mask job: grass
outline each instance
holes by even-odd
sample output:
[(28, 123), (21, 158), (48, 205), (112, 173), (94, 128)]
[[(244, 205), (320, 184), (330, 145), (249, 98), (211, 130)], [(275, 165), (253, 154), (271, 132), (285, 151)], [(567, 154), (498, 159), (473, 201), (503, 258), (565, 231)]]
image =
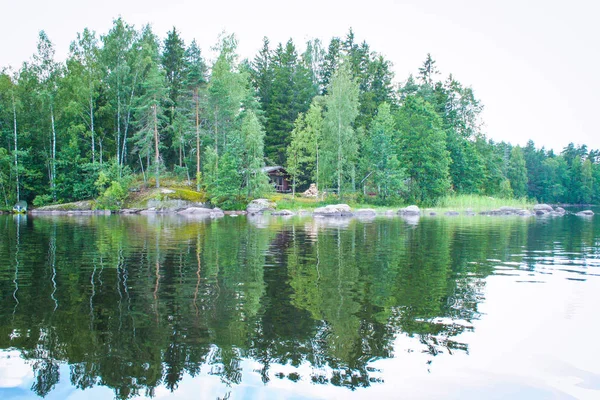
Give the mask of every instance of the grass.
[(510, 199), (496, 198), (487, 196), (475, 195), (458, 195), (454, 196), (447, 196), (439, 200), (434, 210), (440, 211), (449, 210), (454, 210), (459, 211), (469, 209), (475, 212), (497, 209), (503, 206), (507, 206), (524, 209), (533, 207), (533, 205), (537, 203), (523, 198), (519, 199)]
[[(454, 196), (448, 196), (440, 199), (435, 207), (422, 207), (432, 211), (441, 212), (452, 210), (459, 211), (463, 211), (469, 209), (475, 212), (497, 209), (503, 206), (519, 208), (532, 208), (535, 203), (525, 199), (503, 199), (477, 195), (458, 195)], [(350, 195), (341, 201), (335, 195), (322, 200), (311, 198), (298, 197), (294, 198), (288, 194), (276, 194), (266, 197), (270, 200), (276, 202), (278, 210), (286, 209), (296, 211), (301, 209), (310, 210), (330, 204), (336, 204), (343, 203), (347, 204), (354, 209), (363, 208), (372, 208), (379, 211), (392, 209), (396, 210), (406, 205), (391, 205), (385, 206), (359, 202)]]

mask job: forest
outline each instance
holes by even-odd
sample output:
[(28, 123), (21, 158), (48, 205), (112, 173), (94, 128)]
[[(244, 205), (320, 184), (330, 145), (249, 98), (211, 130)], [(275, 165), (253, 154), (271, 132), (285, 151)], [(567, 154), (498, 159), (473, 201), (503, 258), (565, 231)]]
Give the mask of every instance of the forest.
[(56, 60), (54, 45), (44, 31), (40, 31), (36, 52), (18, 68), (4, 66), (0, 71), (0, 207), (8, 208), (21, 199), (36, 206), (97, 198), (107, 207), (125, 198), (130, 190), (176, 182), (204, 193), (211, 203), (227, 208), (239, 208), (249, 200), (274, 192), (263, 170), (264, 166), (284, 166), (292, 179), (293, 196), (313, 183), (333, 196), (373, 204), (413, 203), (430, 205), (447, 195), (475, 194), (503, 198), (527, 198), (542, 202), (579, 204), (600, 202), (600, 151), (570, 143), (558, 154), (529, 142), (524, 148), (486, 138), (481, 114), (483, 106), (471, 87), (462, 84), (451, 74), (444, 77), (429, 53), (415, 74), (396, 81), (391, 62), (364, 42), (359, 42), (351, 28), (345, 36), (333, 37), (327, 45), (316, 38), (299, 46), (290, 39), (287, 43), (271, 44), (265, 36), (261, 49), (253, 59), (238, 59), (236, 36), (222, 33), (212, 49), (216, 60), (208, 62), (195, 40), (186, 44), (175, 27), (161, 40), (148, 24), (138, 29), (118, 17), (105, 35), (84, 28), (71, 44), (66, 61)]

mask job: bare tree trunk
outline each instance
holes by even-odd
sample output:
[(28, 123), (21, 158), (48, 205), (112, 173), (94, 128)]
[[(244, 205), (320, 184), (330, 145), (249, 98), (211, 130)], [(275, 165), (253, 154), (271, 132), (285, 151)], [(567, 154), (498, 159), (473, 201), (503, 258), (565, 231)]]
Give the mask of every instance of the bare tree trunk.
[(342, 164), (341, 137), (341, 116), (338, 115), (338, 169), (337, 173), (338, 177), (338, 197), (341, 198), (341, 168)]
[(121, 157), (120, 163), (124, 166), (127, 150), (127, 140), (128, 128), (130, 123), (131, 111), (131, 105), (133, 101), (135, 91), (135, 87), (137, 80), (137, 71), (133, 81), (132, 87), (129, 104), (128, 103), (126, 121), (124, 129), (124, 134), (122, 146)]
[(14, 162), (15, 166), (16, 184), (16, 198), (18, 203), (20, 200), (20, 187), (19, 182), (18, 159), (18, 153), (17, 130), (17, 126), (16, 107), (14, 95), (14, 91), (11, 92), (12, 98), (13, 118), (14, 134)]
[(51, 188), (52, 192), (53, 200), (56, 200), (55, 182), (56, 176), (56, 138), (55, 123), (53, 109), (53, 104), (50, 107), (51, 114), (52, 136), (52, 170), (51, 177), (52, 175), (51, 184)]
[(90, 109), (90, 117), (91, 139), (92, 161), (94, 165), (96, 163), (95, 150), (95, 135), (94, 122), (93, 101), (93, 97), (91, 93), (90, 95), (89, 103)]
[(118, 81), (117, 86), (117, 144), (116, 149), (117, 163), (119, 167), (119, 177), (121, 173), (120, 170), (120, 159), (121, 161), (120, 152), (121, 127), (121, 105), (120, 86)]
[(154, 130), (155, 152), (155, 164), (156, 184), (156, 188), (160, 188), (159, 179), (159, 161), (160, 157), (159, 152), (158, 126), (157, 119), (157, 107), (156, 103), (153, 107), (154, 125)]
[(215, 172), (215, 180), (218, 181), (218, 167), (219, 162), (218, 141), (218, 122), (217, 115), (218, 113), (216, 108), (215, 111), (215, 151), (216, 155)]
[(142, 172), (143, 176), (144, 183), (145, 187), (147, 183), (146, 175), (145, 173), (143, 163), (140, 155), (138, 152), (138, 156)]
[(196, 157), (197, 165), (196, 172), (197, 190), (201, 189), (200, 188), (200, 145), (199, 122), (199, 101), (198, 88), (195, 89), (196, 121)]

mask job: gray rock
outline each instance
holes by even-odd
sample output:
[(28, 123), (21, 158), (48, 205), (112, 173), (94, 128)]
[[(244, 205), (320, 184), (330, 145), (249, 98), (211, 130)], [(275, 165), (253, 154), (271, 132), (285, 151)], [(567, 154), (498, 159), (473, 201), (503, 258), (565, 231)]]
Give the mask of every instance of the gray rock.
[(428, 213), (430, 214), (428, 215), (432, 216), (436, 216), (438, 214), (436, 212), (432, 211)]
[(464, 214), (467, 216), (475, 216), (476, 214), (472, 211), (468, 210), (467, 212), (466, 210)]
[(357, 216), (361, 217), (376, 216), (376, 211), (373, 209), (358, 209), (354, 211), (354, 215)]
[(459, 214), (459, 212), (455, 211), (448, 211), (443, 214), (446, 216), (458, 216)]
[(180, 210), (177, 214), (188, 217), (203, 218), (222, 218), (225, 214), (221, 209), (217, 208), (212, 209), (200, 207), (190, 207), (183, 210)]
[[(201, 207), (201, 204), (178, 199), (168, 200), (162, 200), (152, 199), (147, 201), (147, 210), (152, 211), (152, 213), (169, 214), (174, 214), (184, 209), (192, 207)], [(163, 190), (169, 190), (168, 188)]]
[(352, 210), (348, 205), (344, 204), (338, 204), (336, 205), (328, 205), (324, 207), (319, 207), (314, 210), (314, 215), (319, 216), (352, 216)]
[(542, 216), (548, 213), (549, 211), (542, 209), (538, 209), (536, 210), (534, 206), (534, 209), (535, 215), (540, 216)]
[(500, 207), (499, 211), (504, 214), (517, 214), (515, 213), (519, 210), (517, 208), (509, 206), (503, 206), (501, 207)]
[(533, 213), (528, 210), (522, 209), (518, 210), (517, 210), (516, 214), (523, 217), (529, 217), (533, 216)]
[(121, 214), (138, 214), (143, 210), (141, 209), (133, 208), (135, 209), (122, 209), (118, 212)]
[(412, 205), (405, 208), (400, 209), (398, 212), (398, 214), (402, 215), (411, 216), (416, 216), (420, 215), (420, 211), (419, 207), (415, 205)]
[(566, 212), (566, 210), (564, 208), (560, 207), (556, 207), (554, 210), (554, 211), (564, 215)]
[(250, 214), (261, 214), (267, 211), (274, 211), (276, 207), (275, 203), (267, 199), (255, 199), (249, 203), (246, 210)]
[(585, 211), (581, 211), (577, 213), (576, 212), (576, 216), (582, 216), (587, 217), (595, 215), (593, 214), (595, 213), (591, 210), (583, 210)]
[(552, 207), (546, 204), (538, 204), (534, 205), (533, 209), (537, 214), (537, 211), (543, 211), (548, 212), (553, 211)]
[(292, 216), (296, 215), (295, 213), (289, 210), (277, 210), (279, 211), (275, 211), (270, 215), (277, 216)]

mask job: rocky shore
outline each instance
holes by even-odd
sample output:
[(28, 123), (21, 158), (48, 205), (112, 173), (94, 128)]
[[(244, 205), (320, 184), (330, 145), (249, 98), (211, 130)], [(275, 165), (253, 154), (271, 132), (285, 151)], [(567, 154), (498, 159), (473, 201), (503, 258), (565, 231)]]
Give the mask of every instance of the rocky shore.
[[(316, 218), (351, 217), (362, 219), (368, 219), (383, 216), (389, 217), (398, 216), (408, 219), (437, 216), (438, 212), (432, 209), (421, 209), (415, 205), (399, 209), (391, 209), (377, 210), (369, 208), (352, 209), (348, 204), (335, 204), (308, 210), (293, 211), (284, 209), (278, 209), (275, 203), (267, 199), (256, 199), (249, 203), (245, 211), (224, 211), (218, 208), (210, 208), (206, 204), (181, 200), (149, 201), (144, 208), (125, 208), (117, 211), (101, 210), (95, 210), (93, 201), (86, 201), (41, 207), (28, 212), (34, 215), (105, 215), (113, 213), (128, 215), (140, 214), (145, 215), (177, 215), (188, 218), (209, 219), (221, 218), (227, 215), (234, 217), (240, 215), (268, 215), (284, 217), (312, 215)], [(438, 214), (447, 217), (470, 216), (505, 216), (528, 217), (561, 217), (570, 213), (560, 206), (553, 207), (547, 204), (536, 204), (530, 209), (524, 209), (506, 206), (496, 209), (481, 211), (477, 213), (470, 209), (462, 210), (446, 210)], [(581, 217), (592, 217), (595, 213), (589, 209), (572, 214)]]

